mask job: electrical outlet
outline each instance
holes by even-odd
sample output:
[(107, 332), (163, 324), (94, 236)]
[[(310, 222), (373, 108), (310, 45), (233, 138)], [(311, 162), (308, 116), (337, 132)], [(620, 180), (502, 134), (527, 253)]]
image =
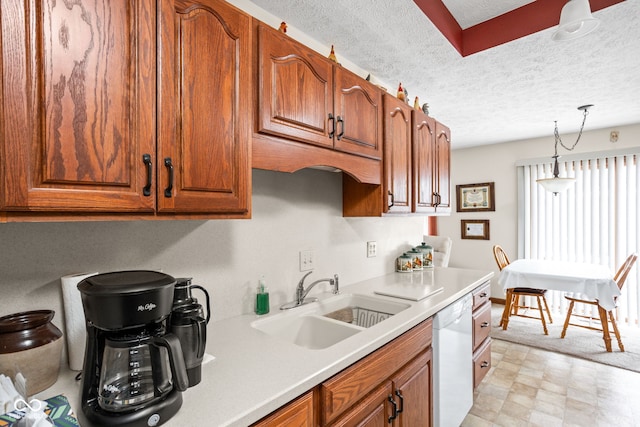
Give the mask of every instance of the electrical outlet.
[(313, 251), (309, 250), (304, 251), (300, 251), (299, 258), (299, 267), (301, 272), (305, 271), (314, 270), (314, 259), (315, 259)]
[(377, 242), (375, 241), (368, 241), (367, 244), (367, 257), (376, 257), (377, 255)]

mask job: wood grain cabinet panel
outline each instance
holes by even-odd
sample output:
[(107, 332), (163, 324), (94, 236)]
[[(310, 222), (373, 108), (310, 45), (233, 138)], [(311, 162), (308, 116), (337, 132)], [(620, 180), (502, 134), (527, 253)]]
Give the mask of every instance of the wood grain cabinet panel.
[(155, 46), (156, 15), (154, 0), (111, 1), (107, 0), (80, 0), (73, 2), (2, 0), (0, 17), (2, 29), (2, 126), (3, 153), (2, 186), (0, 193), (0, 210), (10, 211), (154, 212), (155, 193), (143, 194), (148, 182), (148, 167), (142, 159), (145, 154), (155, 156), (155, 93), (156, 89)]
[(491, 313), (490, 290), (490, 281), (476, 288), (472, 293), (473, 301), (472, 313), (473, 331), (473, 362), (474, 388), (477, 387), (488, 372), (491, 366), (491, 339), (490, 335), (491, 329)]
[(393, 398), (398, 406), (397, 411), (397, 416), (393, 423), (397, 427), (406, 427), (419, 426), (428, 427), (432, 425), (433, 402), (432, 393), (433, 357), (431, 348), (423, 353), (407, 365), (392, 378), (393, 388)]
[(258, 72), (257, 133), (271, 135), (378, 160), (382, 153), (381, 94), (380, 89), (287, 36), (262, 24), (258, 24)]
[(331, 423), (347, 411), (361, 399), (386, 381), (400, 368), (404, 366), (430, 346), (432, 341), (432, 319), (423, 322), (385, 346), (320, 385), (321, 424), (326, 425)]
[(329, 120), (329, 115), (333, 113), (333, 69), (331, 63), (304, 46), (294, 42), (286, 36), (263, 25), (258, 25), (259, 60), (259, 93), (258, 132), (284, 137), (325, 147), (333, 147), (333, 134), (329, 135), (335, 125), (335, 120)]
[(434, 179), (433, 193), (436, 198), (435, 212), (447, 213), (451, 211), (451, 204), (450, 163), (451, 139), (451, 133), (449, 128), (440, 122), (436, 122), (436, 149), (434, 171), (435, 181)]
[(183, 212), (187, 213), (210, 212), (248, 213), (250, 190), (250, 158), (249, 154), (251, 66), (251, 18), (224, 2), (216, 0), (182, 1), (164, 0), (162, 6), (160, 35), (159, 104), (158, 171), (159, 180), (158, 212)]
[(343, 216), (382, 216), (395, 213), (448, 214), (451, 210), (450, 183), (450, 130), (436, 120), (410, 107), (405, 103), (386, 93), (383, 97), (384, 149), (382, 186), (376, 186), (359, 183), (351, 177), (345, 176), (343, 180)]
[(315, 391), (312, 390), (308, 392), (275, 411), (258, 422), (252, 425), (252, 427), (314, 427), (317, 425), (315, 419)]
[(386, 212), (397, 212), (406, 213), (412, 211), (412, 148), (411, 108), (405, 103), (393, 97), (385, 96), (384, 101), (385, 125), (384, 174), (386, 187), (383, 188), (383, 194), (387, 194)]
[(248, 217), (250, 213), (250, 110), (252, 34), (250, 17), (222, 0), (183, 1), (161, 0), (79, 0), (72, 2), (2, 0), (1, 24), (2, 84), (0, 183), (0, 211), (13, 220), (46, 218), (59, 220), (153, 218), (160, 214), (211, 217)]
[(358, 76), (339, 66), (334, 66), (335, 75), (334, 108), (336, 123), (334, 146), (336, 150), (359, 155), (375, 159), (381, 159), (383, 145), (381, 112), (383, 108), (382, 97), (380, 90)]

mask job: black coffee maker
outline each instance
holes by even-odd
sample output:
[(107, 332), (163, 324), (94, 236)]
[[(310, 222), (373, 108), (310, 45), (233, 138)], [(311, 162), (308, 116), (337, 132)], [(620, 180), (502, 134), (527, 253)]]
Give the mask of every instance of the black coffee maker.
[(176, 281), (173, 277), (156, 271), (137, 270), (99, 274), (86, 278), (78, 284), (86, 320), (87, 338), (81, 387), (82, 425), (105, 426), (157, 426), (165, 422), (177, 412), (182, 404), (182, 392), (188, 388), (188, 379), (181, 346), (178, 337), (168, 331), (168, 326)]

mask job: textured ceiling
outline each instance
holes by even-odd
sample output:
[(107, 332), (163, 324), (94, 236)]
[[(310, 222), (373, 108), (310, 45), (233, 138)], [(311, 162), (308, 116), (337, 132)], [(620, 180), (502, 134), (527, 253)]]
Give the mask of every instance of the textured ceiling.
[[(551, 37), (555, 27), (464, 57), (458, 53), (412, 0), (250, 0), (255, 4), (326, 46), (334, 45), (339, 61), (341, 56), (370, 73), (375, 81), (385, 82), (390, 92), (394, 93), (399, 81), (407, 88), (411, 102), (417, 94), (421, 103), (428, 101), (431, 115), (449, 126), (452, 131), (452, 149), (531, 138), (549, 136), (552, 149), (554, 119), (558, 121), (560, 134), (578, 131), (581, 121), (580, 105), (596, 104), (590, 111), (585, 130), (613, 128), (624, 124), (640, 123), (640, 0), (627, 0), (593, 13), (602, 22), (594, 33), (580, 39), (564, 42), (552, 42)], [(463, 28), (502, 13), (494, 7), (499, 2), (505, 11), (530, 2), (526, 0), (443, 0)]]

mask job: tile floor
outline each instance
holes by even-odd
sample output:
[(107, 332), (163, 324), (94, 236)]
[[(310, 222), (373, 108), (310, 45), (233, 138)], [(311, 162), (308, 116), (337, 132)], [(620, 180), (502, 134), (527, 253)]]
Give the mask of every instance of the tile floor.
[(492, 368), (474, 394), (474, 405), (462, 423), (462, 427), (489, 426), (542, 426), (546, 427), (563, 426), (595, 427), (612, 426), (619, 427), (640, 426), (640, 373), (613, 367), (565, 355), (498, 340), (492, 340)]

